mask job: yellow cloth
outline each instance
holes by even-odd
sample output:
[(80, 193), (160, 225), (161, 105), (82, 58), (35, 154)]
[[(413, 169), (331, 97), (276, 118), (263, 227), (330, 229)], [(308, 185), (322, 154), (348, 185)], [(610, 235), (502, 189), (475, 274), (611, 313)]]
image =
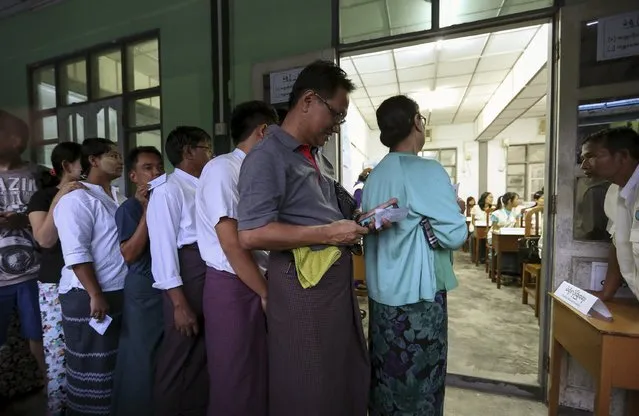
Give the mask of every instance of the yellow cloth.
[(314, 251), (309, 247), (296, 248), (292, 250), (294, 257), (295, 265), (298, 279), (302, 287), (306, 289), (317, 285), (321, 279), (328, 270), (341, 256), (341, 252), (339, 248), (333, 246), (320, 250)]

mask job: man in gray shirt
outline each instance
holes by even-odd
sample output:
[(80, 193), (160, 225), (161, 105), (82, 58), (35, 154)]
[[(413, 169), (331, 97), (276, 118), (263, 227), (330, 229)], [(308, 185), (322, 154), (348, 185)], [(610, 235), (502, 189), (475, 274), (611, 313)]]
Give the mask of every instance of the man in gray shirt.
[[(292, 414), (310, 416), (366, 416), (370, 370), (357, 302), (353, 290), (351, 254), (348, 246), (357, 242), (369, 230), (345, 218), (339, 209), (330, 162), (317, 151), (344, 122), (349, 102), (348, 95), (355, 88), (344, 72), (332, 62), (318, 61), (304, 68), (294, 84), (290, 101), (290, 110), (281, 126), (270, 126), (263, 141), (248, 154), (242, 166), (239, 181), (238, 227), (240, 242), (245, 248), (269, 250), (267, 320), (268, 324), (269, 384), (269, 414), (276, 415)], [(292, 250), (303, 247), (311, 247), (316, 251), (330, 246), (339, 247), (340, 256), (315, 285), (304, 289), (300, 283)]]

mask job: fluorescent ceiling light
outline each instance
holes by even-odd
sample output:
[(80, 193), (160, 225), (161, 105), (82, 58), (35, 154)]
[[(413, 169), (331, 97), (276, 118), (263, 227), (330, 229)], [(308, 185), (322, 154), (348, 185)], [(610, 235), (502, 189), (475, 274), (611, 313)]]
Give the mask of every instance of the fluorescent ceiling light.
[(598, 21), (593, 21), (586, 23), (586, 26), (593, 26), (598, 24)]
[(421, 111), (445, 108), (450, 107), (454, 107), (459, 104), (460, 94), (459, 89), (440, 88), (432, 91), (424, 91), (411, 94), (409, 95), (415, 100), (419, 106)]

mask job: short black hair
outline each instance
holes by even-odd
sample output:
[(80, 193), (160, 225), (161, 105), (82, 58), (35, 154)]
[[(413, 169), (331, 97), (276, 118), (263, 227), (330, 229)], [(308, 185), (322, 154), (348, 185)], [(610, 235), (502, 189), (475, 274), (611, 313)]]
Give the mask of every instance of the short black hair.
[(263, 101), (255, 100), (242, 103), (235, 107), (231, 116), (230, 127), (230, 131), (233, 142), (236, 146), (248, 138), (255, 128), (263, 124), (276, 124), (279, 122), (277, 113), (273, 107)]
[(89, 159), (92, 156), (97, 157), (101, 156), (110, 152), (116, 144), (110, 140), (103, 138), (88, 138), (83, 141), (82, 146), (82, 151), (81, 164), (84, 175), (89, 175), (91, 169), (91, 165)]
[(183, 161), (183, 152), (186, 147), (194, 147), (203, 141), (211, 142), (211, 138), (209, 134), (201, 128), (192, 126), (179, 126), (170, 132), (166, 139), (165, 150), (167, 157), (173, 166), (176, 167)]
[(160, 151), (156, 147), (152, 146), (140, 146), (134, 148), (130, 150), (126, 157), (125, 164), (127, 171), (133, 170), (138, 161), (139, 156), (142, 154), (153, 154), (157, 156), (162, 160), (162, 155)]
[(281, 124), (284, 120), (286, 117), (288, 113), (288, 110), (283, 108), (276, 109), (279, 121), (278, 124), (282, 125)]
[(28, 124), (18, 117), (6, 111), (0, 109), (0, 139), (6, 136), (11, 136), (15, 135), (21, 139), (22, 149), (22, 153), (27, 147), (30, 134)]
[(419, 112), (419, 106), (414, 100), (404, 95), (397, 95), (387, 99), (380, 105), (376, 111), (377, 122), (380, 130), (380, 140), (383, 145), (392, 149), (409, 136), (414, 126), (414, 118)]
[(299, 74), (293, 86), (289, 100), (289, 107), (292, 108), (296, 105), (304, 93), (310, 90), (313, 91), (325, 99), (331, 99), (340, 88), (345, 90), (348, 94), (355, 90), (355, 85), (348, 77), (345, 71), (331, 61), (321, 60), (317, 60), (304, 68)]
[(544, 192), (543, 189), (538, 191), (533, 194), (533, 200), (537, 200), (544, 196)]
[(58, 178), (61, 179), (64, 173), (63, 162), (73, 163), (82, 158), (82, 145), (74, 142), (62, 142), (55, 146), (51, 154), (51, 162), (53, 170)]
[(639, 135), (636, 131), (629, 127), (615, 127), (601, 130), (590, 135), (585, 138), (582, 144), (590, 143), (599, 144), (606, 149), (612, 154), (627, 150), (633, 159), (639, 160)]

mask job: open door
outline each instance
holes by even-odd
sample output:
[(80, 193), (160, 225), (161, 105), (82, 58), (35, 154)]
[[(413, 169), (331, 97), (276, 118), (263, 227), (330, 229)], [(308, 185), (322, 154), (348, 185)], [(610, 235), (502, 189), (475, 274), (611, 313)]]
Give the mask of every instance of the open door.
[[(639, 15), (639, 4), (633, 0), (602, 0), (572, 1), (568, 0), (560, 12), (558, 25), (554, 107), (554, 139), (552, 180), (548, 185), (552, 195), (547, 224), (555, 224), (546, 228), (544, 259), (548, 260), (544, 275), (551, 277), (545, 286), (552, 291), (565, 280), (583, 288), (590, 288), (592, 262), (606, 261), (609, 241), (605, 234), (605, 217), (603, 203), (607, 184), (589, 180), (584, 177), (579, 166), (579, 154), (582, 140), (587, 134), (605, 127), (628, 123), (638, 118), (636, 110), (629, 106), (624, 109), (623, 100), (613, 111), (605, 104), (639, 96), (639, 71), (636, 70), (639, 56), (629, 56), (609, 41), (607, 36), (617, 23), (608, 24), (606, 18), (631, 12), (636, 26)], [(574, 360), (568, 359), (563, 368), (560, 405), (589, 410), (593, 408), (593, 380)], [(612, 414), (622, 414), (624, 397), (623, 392), (614, 392)], [(549, 334), (545, 334), (545, 350), (548, 350)], [(543, 307), (550, 313), (546, 295)], [(551, 314), (546, 313), (546, 328)]]

